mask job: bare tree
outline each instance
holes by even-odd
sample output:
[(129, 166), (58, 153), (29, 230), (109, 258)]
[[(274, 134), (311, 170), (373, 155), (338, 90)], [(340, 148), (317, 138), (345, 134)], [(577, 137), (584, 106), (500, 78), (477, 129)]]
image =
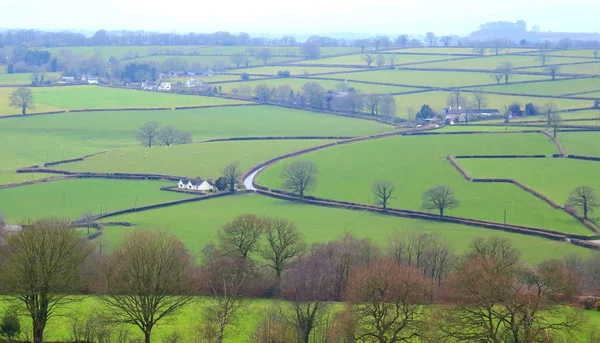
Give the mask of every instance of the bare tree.
[(102, 267), (102, 295), (98, 298), (112, 310), (110, 320), (113, 322), (133, 325), (139, 328), (144, 334), (144, 343), (150, 343), (152, 330), (158, 322), (175, 314), (181, 309), (193, 301), (194, 283), (192, 279), (193, 271), (193, 259), (188, 253), (182, 242), (165, 233), (147, 232), (138, 231), (129, 235), (123, 244), (119, 247), (107, 258)]
[(142, 146), (150, 148), (154, 145), (158, 135), (160, 124), (155, 121), (149, 121), (142, 125), (138, 130), (137, 136), (137, 140), (141, 143)]
[(380, 102), (379, 111), (383, 116), (388, 117), (388, 119), (396, 116), (397, 109), (396, 106), (396, 101), (394, 97), (388, 94), (387, 94), (380, 96)]
[(542, 106), (541, 111), (541, 112), (545, 118), (548, 126), (550, 126), (552, 117), (558, 110), (558, 107), (553, 103), (547, 103)]
[(407, 117), (408, 121), (412, 121), (414, 119), (416, 112), (416, 111), (411, 105), (405, 107), (405, 110), (407, 114)]
[(561, 116), (557, 113), (553, 113), (550, 117), (549, 121), (549, 125), (552, 127), (553, 131), (553, 137), (556, 138), (559, 127), (563, 120)]
[(408, 35), (404, 34), (398, 36), (395, 41), (395, 44), (403, 48), (407, 46), (409, 42), (409, 38)]
[(243, 62), (247, 59), (247, 55), (243, 53), (234, 53), (234, 54), (230, 56), (230, 61), (235, 64), (238, 69)]
[(375, 59), (376, 64), (380, 69), (384, 64), (385, 66), (386, 60), (386, 56), (382, 54), (378, 54)]
[(490, 76), (498, 83), (496, 84), (500, 84), (500, 82), (502, 79), (504, 75), (502, 71), (497, 68), (498, 69), (496, 69), (490, 73)]
[(165, 146), (169, 146), (175, 144), (185, 144), (193, 142), (192, 141), (190, 132), (184, 132), (176, 129), (172, 126), (169, 125), (160, 129), (157, 134), (157, 138), (160, 144)]
[(460, 91), (461, 90), (455, 90), (448, 94), (448, 95), (446, 103), (448, 107), (457, 108), (461, 108), (465, 106), (466, 100), (462, 95)]
[(252, 214), (243, 214), (238, 216), (232, 221), (225, 224), (218, 233), (219, 244), (224, 253), (232, 257), (239, 258), (246, 261), (250, 259), (250, 254), (259, 250), (259, 240), (261, 236), (268, 224), (267, 220)]
[(589, 186), (581, 186), (574, 189), (571, 193), (567, 201), (567, 204), (573, 207), (582, 209), (584, 213), (584, 218), (588, 220), (588, 214), (592, 212), (595, 208), (600, 206), (600, 203), (595, 193), (594, 189)]
[(505, 62), (503, 62), (497, 70), (501, 72), (505, 80), (505, 84), (509, 82), (509, 78), (512, 73), (514, 68), (512, 63), (507, 61)]
[(267, 244), (263, 248), (261, 252), (262, 257), (267, 261), (267, 266), (274, 270), (277, 278), (280, 279), (283, 272), (293, 266), (297, 259), (306, 249), (306, 245), (301, 234), (297, 229), (294, 223), (282, 218), (269, 218), (265, 232)]
[(422, 208), (426, 210), (439, 210), (440, 217), (442, 217), (446, 209), (450, 209), (458, 207), (459, 201), (455, 198), (453, 190), (449, 187), (440, 185), (441, 186), (432, 187), (425, 191), (422, 197)]
[(229, 191), (231, 192), (235, 192), (235, 186), (239, 177), (240, 177), (241, 173), (239, 165), (239, 161), (234, 161), (222, 169), (221, 172), (222, 177), (226, 179), (227, 183), (229, 186)]
[(81, 240), (79, 235), (72, 227), (70, 221), (54, 218), (47, 218), (22, 225), (22, 229), (6, 236), (6, 246), (0, 249), (2, 262), (0, 274), (6, 291), (12, 297), (23, 305), (32, 320), (32, 334), (34, 343), (42, 343), (44, 339), (44, 334), (48, 321), (57, 316), (61, 310), (77, 300), (69, 294), (80, 289), (82, 278), (81, 269), (93, 250), (86, 240)]
[(368, 94), (365, 98), (365, 105), (372, 115), (377, 115), (379, 112), (379, 106), (382, 99), (382, 96), (378, 94)]
[(506, 41), (505, 41), (501, 39), (494, 39), (493, 42), (495, 53), (496, 56), (498, 56), (501, 50), (502, 51), (506, 46)]
[(486, 48), (484, 45), (479, 45), (472, 49), (472, 51), (480, 56), (481, 56), (485, 55), (487, 49)]
[(386, 211), (389, 200), (394, 199), (393, 194), (396, 188), (394, 184), (393, 184), (388, 180), (383, 180), (381, 181), (377, 181), (373, 183), (372, 188), (373, 193), (377, 199), (377, 203), (382, 207), (384, 211)]
[(273, 58), (272, 51), (270, 48), (263, 48), (258, 51), (257, 50), (256, 56), (258, 59), (263, 60), (264, 64), (266, 65), (269, 59)]
[(80, 223), (86, 227), (88, 236), (90, 233), (90, 227), (92, 226), (95, 216), (93, 212), (91, 211), (87, 211), (83, 213), (82, 213), (78, 221)]
[(473, 94), (472, 92), (473, 100), (473, 101), (476, 106), (478, 110), (480, 110), (486, 106), (487, 106), (487, 96), (483, 91), (481, 88), (477, 88)]
[(426, 34), (426, 38), (425, 38), (429, 45), (431, 47), (437, 44), (437, 39), (438, 39), (433, 32), (427, 32)]
[(300, 196), (301, 200), (303, 198), (306, 191), (313, 189), (316, 185), (317, 181), (316, 177), (318, 173), (318, 169), (315, 163), (311, 161), (297, 161), (285, 166), (280, 175), (283, 180), (283, 188), (291, 192), (296, 193)]
[(558, 65), (550, 65), (545, 68), (545, 69), (548, 74), (552, 77), (552, 80), (555, 80), (556, 76), (559, 72), (560, 70), (560, 66)]
[(370, 54), (364, 54), (362, 57), (363, 61), (368, 64), (366, 65), (369, 67), (370, 67), (374, 60), (373, 56)]
[(546, 64), (550, 58), (549, 53), (546, 51), (542, 51), (538, 54), (537, 59), (541, 64), (542, 62), (542, 66), (546, 66)]
[(9, 106), (21, 109), (22, 115), (26, 115), (28, 109), (35, 109), (33, 96), (31, 90), (27, 88), (19, 88), (12, 92), (9, 96)]
[(396, 58), (397, 60), (397, 56), (394, 54), (390, 54), (388, 58), (390, 62), (390, 69), (394, 69)]
[(452, 37), (450, 36), (442, 36), (440, 39), (442, 42), (444, 46), (444, 47), (448, 47), (452, 41)]

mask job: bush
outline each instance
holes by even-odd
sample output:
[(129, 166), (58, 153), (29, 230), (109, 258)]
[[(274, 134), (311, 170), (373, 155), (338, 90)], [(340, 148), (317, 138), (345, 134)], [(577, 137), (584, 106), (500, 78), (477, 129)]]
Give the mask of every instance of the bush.
[(21, 325), (20, 320), (18, 316), (16, 308), (10, 308), (5, 312), (0, 325), (0, 334), (4, 337), (6, 337), (8, 341), (12, 341), (14, 337), (20, 334), (21, 330)]
[(246, 80), (245, 81), (250, 79), (250, 77), (248, 73), (242, 73), (240, 77), (242, 80)]
[(290, 72), (286, 70), (283, 71), (278, 71), (277, 74), (279, 77), (290, 77)]

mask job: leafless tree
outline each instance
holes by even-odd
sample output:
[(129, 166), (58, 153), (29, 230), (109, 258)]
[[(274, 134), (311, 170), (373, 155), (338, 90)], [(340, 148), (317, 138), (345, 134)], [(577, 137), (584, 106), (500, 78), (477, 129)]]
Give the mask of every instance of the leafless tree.
[(377, 115), (379, 112), (379, 107), (382, 97), (381, 95), (377, 94), (370, 94), (365, 97), (365, 105), (372, 115)]
[(553, 115), (558, 111), (558, 107), (553, 103), (547, 103), (542, 106), (541, 111), (541, 112), (545, 118), (548, 126), (552, 125), (551, 120)]
[(438, 40), (437, 36), (432, 32), (427, 32), (426, 34), (426, 38), (425, 38), (429, 45), (431, 47), (437, 44), (437, 40)]
[(293, 101), (293, 92), (294, 94), (292, 87), (288, 85), (280, 85), (274, 89), (274, 96), (277, 101), (281, 104), (285, 104), (290, 105)]
[(409, 42), (409, 38), (408, 35), (404, 34), (399, 36), (398, 36), (395, 41), (395, 44), (403, 48), (407, 46)]
[(261, 60), (263, 60), (264, 64), (266, 65), (269, 59), (271, 59), (273, 55), (272, 54), (272, 50), (269, 48), (263, 48), (259, 50), (258, 50), (256, 54), (256, 57)]
[(390, 54), (388, 58), (390, 62), (390, 69), (394, 69), (396, 58), (397, 60), (397, 56), (393, 54)]
[(437, 186), (428, 189), (424, 193), (422, 197), (422, 208), (426, 210), (439, 210), (440, 217), (442, 217), (446, 209), (450, 209), (455, 208), (459, 205), (459, 202), (454, 195), (453, 191), (450, 187), (446, 186)]
[(503, 72), (497, 68), (498, 69), (496, 69), (490, 73), (490, 76), (498, 83), (496, 84), (500, 84), (500, 82), (504, 76)]
[(251, 342), (256, 343), (278, 343), (293, 342), (297, 340), (296, 333), (294, 329), (280, 316), (280, 312), (272, 308), (270, 308), (263, 313), (257, 326), (251, 337)]
[(121, 246), (116, 249), (104, 262), (102, 268), (102, 285), (100, 300), (111, 309), (110, 320), (115, 323), (129, 324), (138, 327), (144, 334), (144, 343), (150, 343), (152, 330), (158, 322), (175, 314), (181, 309), (193, 301), (194, 288), (196, 283), (193, 279), (194, 272), (193, 265), (193, 259), (188, 253), (182, 242), (165, 233), (140, 231), (129, 235)]
[(396, 101), (394, 97), (388, 94), (387, 94), (380, 96), (379, 112), (384, 116), (390, 118), (395, 117), (396, 115), (397, 110), (396, 105)]
[(33, 85), (43, 85), (46, 75), (46, 70), (43, 68), (37, 68), (37, 67), (32, 70), (31, 80)]
[(142, 146), (150, 148), (154, 145), (157, 138), (160, 126), (159, 122), (153, 121), (149, 121), (139, 127), (137, 135), (137, 139), (141, 144)]
[(405, 107), (405, 110), (407, 114), (407, 118), (409, 122), (410, 121), (414, 120), (416, 112), (416, 111), (411, 105)]
[(487, 49), (486, 48), (484, 45), (479, 45), (474, 48), (471, 50), (475, 53), (481, 56), (485, 55)]
[(311, 190), (316, 186), (317, 180), (318, 169), (315, 163), (311, 161), (297, 161), (285, 166), (280, 175), (283, 180), (283, 187), (284, 189), (299, 195), (301, 199), (304, 197), (305, 192)]
[(509, 78), (512, 73), (514, 68), (512, 63), (507, 61), (505, 62), (503, 62), (497, 70), (502, 72), (503, 75), (505, 80), (505, 84), (509, 82)]
[(546, 66), (546, 64), (550, 58), (549, 55), (550, 54), (546, 51), (542, 51), (538, 54), (537, 59), (541, 64), (542, 62), (542, 66)]
[(388, 343), (411, 342), (420, 337), (422, 328), (428, 315), (425, 309), (427, 299), (431, 297), (430, 283), (421, 271), (413, 267), (396, 264), (392, 261), (383, 259), (357, 269), (352, 274), (344, 297), (348, 302), (346, 310), (356, 323), (348, 327), (354, 330), (345, 336), (351, 336), (358, 342), (383, 342)]
[(274, 270), (277, 279), (280, 279), (283, 272), (293, 266), (297, 259), (306, 249), (306, 245), (301, 234), (297, 229), (294, 223), (282, 218), (268, 218), (265, 231), (266, 243), (261, 252), (261, 256), (266, 260), (267, 266)]
[(157, 138), (160, 144), (165, 146), (169, 146), (175, 144), (184, 144), (191, 143), (191, 133), (181, 131), (174, 128), (174, 127), (170, 125), (160, 129), (157, 134)]
[(252, 214), (243, 214), (238, 216), (232, 221), (225, 224), (218, 234), (219, 245), (226, 255), (248, 261), (251, 253), (259, 251), (259, 241), (268, 224), (266, 218), (262, 218)]
[(448, 47), (452, 41), (452, 37), (450, 36), (442, 36), (440, 39), (442, 42), (444, 46), (444, 47)]
[(561, 67), (558, 65), (550, 65), (545, 68), (545, 69), (548, 74), (552, 77), (552, 80), (555, 80), (556, 76), (559, 72)]
[(462, 95), (462, 94), (459, 90), (455, 90), (448, 94), (447, 100), (446, 103), (448, 107), (457, 108), (462, 108), (465, 104), (466, 100)]
[(594, 211), (595, 208), (600, 206), (600, 202), (599, 202), (594, 189), (589, 186), (581, 186), (574, 189), (571, 193), (567, 201), (567, 204), (573, 207), (582, 209), (584, 213), (584, 218), (588, 220), (588, 214)]
[(483, 91), (481, 88), (477, 88), (473, 94), (472, 92), (473, 100), (473, 101), (476, 106), (478, 110), (480, 110), (486, 106), (487, 106), (487, 100), (488, 102), (487, 96)]
[(235, 64), (238, 69), (242, 63), (247, 59), (247, 55), (243, 53), (234, 53), (234, 54), (230, 56), (230, 61)]
[(93, 250), (86, 240), (81, 240), (79, 235), (72, 227), (70, 221), (54, 218), (48, 218), (23, 224), (22, 229), (7, 235), (5, 246), (0, 249), (2, 263), (0, 273), (4, 288), (8, 295), (23, 305), (32, 321), (32, 337), (34, 343), (42, 343), (44, 339), (44, 334), (48, 321), (59, 315), (61, 310), (78, 299), (68, 295), (78, 290), (82, 285), (81, 269)]
[(389, 200), (394, 199), (393, 194), (396, 188), (395, 185), (388, 180), (380, 180), (382, 181), (377, 181), (373, 183), (372, 187), (372, 191), (375, 196), (377, 200), (378, 205), (382, 206), (383, 210), (386, 211)]
[(12, 92), (9, 96), (9, 106), (21, 109), (22, 115), (26, 115), (28, 109), (35, 109), (33, 96), (31, 90), (27, 88), (19, 88)]
[(557, 113), (552, 113), (549, 120), (549, 125), (552, 127), (553, 131), (553, 137), (556, 138), (558, 130), (563, 120), (561, 116)]
[(384, 64), (385, 66), (386, 60), (386, 56), (382, 54), (378, 54), (375, 59), (376, 66), (377, 65), (380, 69)]
[(364, 54), (362, 57), (363, 61), (368, 64), (366, 65), (369, 67), (370, 67), (374, 60), (373, 56), (370, 54)]
[(314, 108), (319, 109), (323, 108), (325, 99), (324, 96), (325, 90), (319, 83), (315, 82), (306, 82), (302, 87), (302, 91), (307, 101), (307, 106)]
[(502, 51), (506, 46), (506, 41), (505, 41), (501, 39), (495, 39), (494, 41), (493, 39), (493, 44), (495, 52), (495, 55), (498, 56), (501, 50)]
[(83, 213), (82, 213), (78, 221), (87, 228), (87, 233), (89, 236), (90, 232), (90, 228), (94, 220), (95, 215), (94, 214), (92, 211), (87, 211)]
[(241, 173), (239, 165), (239, 161), (234, 161), (222, 169), (221, 172), (222, 177), (226, 179), (227, 183), (229, 186), (229, 191), (231, 192), (235, 192), (235, 186), (239, 177), (240, 177)]

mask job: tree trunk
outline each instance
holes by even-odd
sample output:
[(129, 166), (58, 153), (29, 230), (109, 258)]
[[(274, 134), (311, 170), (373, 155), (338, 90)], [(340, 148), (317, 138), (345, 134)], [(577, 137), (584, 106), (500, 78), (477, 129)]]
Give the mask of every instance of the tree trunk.
[(584, 213), (584, 219), (589, 219), (587, 218), (588, 210), (587, 202), (584, 202), (584, 207), (583, 205)]
[(443, 217), (444, 209), (445, 208), (441, 208), (439, 209), (440, 211), (440, 217)]
[(33, 322), (33, 342), (36, 343), (43, 343), (45, 324), (46, 323), (40, 320), (37, 320)]
[(144, 342), (146, 343), (150, 343), (151, 341), (151, 332), (152, 328), (150, 327), (151, 328), (146, 328), (146, 330), (144, 332)]
[(26, 115), (26, 107), (24, 104), (22, 107), (22, 115)]

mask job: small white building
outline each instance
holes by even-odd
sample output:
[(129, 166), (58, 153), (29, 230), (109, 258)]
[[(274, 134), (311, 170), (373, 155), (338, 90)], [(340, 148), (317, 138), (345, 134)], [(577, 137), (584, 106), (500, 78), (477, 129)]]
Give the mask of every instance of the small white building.
[(202, 87), (203, 85), (202, 81), (194, 79), (195, 78), (191, 78), (187, 80), (185, 84), (185, 87), (189, 88), (193, 88)]
[(216, 188), (212, 181), (208, 180), (203, 180), (199, 178), (198, 179), (192, 180), (188, 180), (184, 179), (179, 181), (178, 186), (179, 189), (197, 190), (202, 191), (212, 191)]
[(144, 81), (146, 82), (142, 82), (141, 87), (142, 89), (147, 90), (153, 90), (157, 88), (157, 83), (154, 81)]
[(161, 82), (159, 86), (158, 85), (158, 90), (166, 91), (170, 91), (172, 87), (170, 82)]
[(98, 84), (99, 82), (99, 81), (98, 77), (91, 77), (87, 79), (87, 83), (90, 84)]

